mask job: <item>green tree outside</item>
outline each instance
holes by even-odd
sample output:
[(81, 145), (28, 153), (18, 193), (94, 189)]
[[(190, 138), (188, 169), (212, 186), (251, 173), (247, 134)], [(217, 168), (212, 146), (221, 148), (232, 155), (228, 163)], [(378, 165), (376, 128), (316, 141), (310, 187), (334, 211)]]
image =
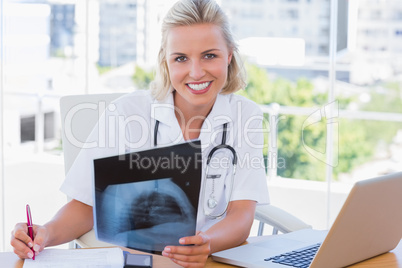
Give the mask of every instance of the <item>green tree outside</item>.
[[(280, 118), (278, 125), (278, 159), (283, 158), (285, 165), (278, 166), (278, 175), (283, 177), (310, 180), (325, 180), (326, 164), (309, 153), (303, 145), (303, 142), (316, 151), (325, 154), (326, 144), (326, 129), (327, 123), (324, 118), (322, 123), (312, 125), (306, 128), (302, 129), (307, 116), (297, 115), (287, 115)], [(306, 79), (300, 79), (295, 82), (280, 78), (274, 80), (269, 78), (268, 73), (263, 69), (255, 65), (247, 64), (248, 86), (238, 93), (251, 99), (259, 104), (266, 104), (277, 103), (284, 106), (313, 107), (319, 108), (327, 104), (327, 95), (316, 91), (313, 84)], [(374, 153), (379, 137), (385, 138), (388, 143), (402, 125), (394, 125), (385, 133), (372, 134), (383, 124), (393, 125), (389, 123), (371, 121), (361, 122), (354, 120), (338, 119), (338, 148), (336, 157), (338, 164), (333, 168), (335, 180), (340, 173), (350, 172), (355, 167), (371, 159)], [(388, 95), (384, 95), (380, 98), (375, 95), (376, 101), (361, 109), (378, 111), (378, 105), (392, 105), (397, 112), (402, 110), (401, 100), (397, 98), (386, 99)], [(345, 109), (351, 102), (356, 100), (352, 98), (345, 98), (338, 96), (336, 100), (340, 109)], [(394, 85), (394, 92), (399, 92), (397, 86)], [(263, 152), (267, 155), (267, 149)]]
[(151, 82), (152, 82), (154, 78), (154, 74), (153, 70), (146, 70), (137, 65), (136, 64), (134, 75), (133, 73), (132, 79), (137, 89), (149, 89), (149, 86)]

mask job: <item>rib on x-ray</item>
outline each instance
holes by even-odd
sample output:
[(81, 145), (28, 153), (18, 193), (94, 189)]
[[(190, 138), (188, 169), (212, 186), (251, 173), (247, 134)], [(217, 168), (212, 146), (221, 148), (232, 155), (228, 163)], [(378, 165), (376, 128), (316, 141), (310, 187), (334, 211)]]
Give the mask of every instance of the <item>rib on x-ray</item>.
[(195, 235), (194, 230), (196, 214), (196, 210), (193, 206), (183, 190), (170, 178), (161, 179), (130, 183), (110, 185), (99, 195), (96, 211), (97, 217), (103, 219), (97, 226), (98, 237), (102, 240), (117, 244), (122, 246), (154, 252), (161, 252), (166, 245), (178, 245), (178, 241), (181, 237)]

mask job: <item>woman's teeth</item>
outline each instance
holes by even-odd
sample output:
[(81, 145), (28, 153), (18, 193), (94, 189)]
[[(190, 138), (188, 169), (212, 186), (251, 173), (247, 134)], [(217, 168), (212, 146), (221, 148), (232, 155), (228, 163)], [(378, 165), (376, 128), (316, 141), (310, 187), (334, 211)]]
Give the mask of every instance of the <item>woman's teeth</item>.
[(202, 90), (208, 87), (211, 82), (204, 82), (206, 83), (196, 84), (187, 84), (190, 88), (197, 91)]

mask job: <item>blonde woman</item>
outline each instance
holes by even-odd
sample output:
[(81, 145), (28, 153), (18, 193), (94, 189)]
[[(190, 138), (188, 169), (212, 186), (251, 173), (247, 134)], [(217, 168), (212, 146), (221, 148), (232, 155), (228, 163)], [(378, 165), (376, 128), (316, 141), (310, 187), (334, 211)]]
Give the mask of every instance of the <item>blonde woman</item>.
[[(150, 91), (138, 91), (125, 95), (113, 103), (113, 109), (107, 109), (102, 118), (141, 118), (141, 120), (125, 120), (124, 134), (110, 131), (96, 127), (87, 140), (93, 141), (99, 138), (107, 142), (106, 146), (82, 150), (62, 185), (61, 190), (72, 198), (55, 216), (51, 221), (42, 226), (34, 226), (34, 242), (27, 236), (27, 227), (25, 223), (17, 224), (12, 233), (11, 243), (16, 254), (22, 258), (33, 258), (31, 248), (38, 253), (48, 246), (56, 245), (70, 241), (89, 231), (93, 227), (91, 169), (92, 160), (96, 158), (152, 148), (156, 145), (161, 146), (197, 139), (201, 140), (203, 161), (202, 183), (195, 235), (180, 238), (179, 245), (167, 245), (161, 253), (183, 267), (204, 267), (208, 256), (214, 252), (240, 245), (247, 239), (251, 228), (257, 203), (269, 203), (262, 152), (263, 141), (262, 126), (262, 114), (255, 103), (232, 93), (246, 86), (236, 45), (233, 39), (226, 16), (221, 9), (214, 1), (204, 0), (183, 0), (178, 2), (170, 9), (163, 22), (162, 29), (162, 40), (158, 58), (157, 74)], [(213, 175), (205, 174), (207, 166), (206, 159), (212, 150), (213, 158), (221, 160), (209, 162), (209, 172), (213, 171)], [(233, 158), (237, 158), (237, 168), (234, 174)], [(220, 149), (215, 152), (217, 145)]]

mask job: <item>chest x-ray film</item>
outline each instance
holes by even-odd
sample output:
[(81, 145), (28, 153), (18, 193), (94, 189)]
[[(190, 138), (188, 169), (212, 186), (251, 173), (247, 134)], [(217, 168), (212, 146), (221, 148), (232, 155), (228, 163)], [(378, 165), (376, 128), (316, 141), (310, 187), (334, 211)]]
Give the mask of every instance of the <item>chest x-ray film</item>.
[(125, 247), (156, 253), (160, 253), (166, 245), (178, 245), (181, 237), (195, 235), (196, 227), (196, 218), (200, 191), (202, 162), (200, 140), (191, 142), (122, 155), (104, 158), (94, 160), (94, 181), (95, 189), (94, 222), (96, 234), (99, 240)]

